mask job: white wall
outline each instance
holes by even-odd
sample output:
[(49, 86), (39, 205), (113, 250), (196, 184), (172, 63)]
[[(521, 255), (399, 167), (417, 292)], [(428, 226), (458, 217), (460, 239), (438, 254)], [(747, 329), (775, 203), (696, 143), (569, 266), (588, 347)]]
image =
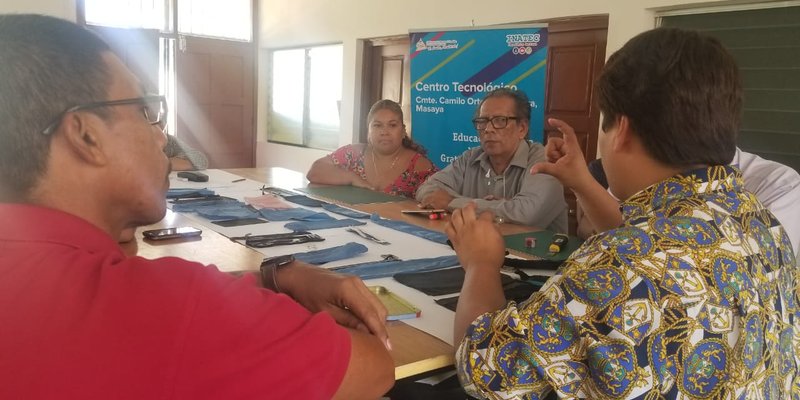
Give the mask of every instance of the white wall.
[(2, 0), (0, 3), (0, 13), (33, 13), (50, 15), (74, 21), (76, 16), (76, 7), (75, 0)]
[[(407, 34), (410, 29), (477, 26), (588, 15), (609, 14), (607, 57), (636, 34), (654, 27), (656, 12), (664, 10), (747, 3), (755, 1), (727, 0), (556, 0), (523, 1), (519, 0), (419, 0), (391, 1), (344, 0), (262, 0), (260, 4), (260, 47), (275, 48), (323, 43), (340, 42), (344, 44), (343, 93), (340, 145), (351, 143), (358, 138), (354, 128), (355, 104), (359, 104), (360, 82), (360, 39)], [(277, 144), (266, 143), (266, 105), (267, 61), (262, 53), (258, 81), (259, 86), (257, 165), (262, 166), (281, 166), (305, 172), (313, 161), (327, 152)]]

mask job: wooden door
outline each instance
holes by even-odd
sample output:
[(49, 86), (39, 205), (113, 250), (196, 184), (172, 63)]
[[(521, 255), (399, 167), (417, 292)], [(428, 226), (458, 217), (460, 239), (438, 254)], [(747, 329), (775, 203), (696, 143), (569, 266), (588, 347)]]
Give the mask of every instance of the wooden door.
[(582, 149), (587, 160), (595, 159), (600, 114), (595, 99), (594, 83), (604, 64), (607, 33), (607, 17), (591, 18), (549, 22), (549, 41), (547, 75), (545, 117), (562, 119), (574, 128)]
[(254, 118), (255, 82), (254, 43), (188, 36), (180, 36), (176, 58), (176, 112), (177, 118), (176, 135), (189, 145), (204, 152), (208, 156), (210, 168), (227, 168), (250, 167), (255, 166), (255, 122)]
[(368, 127), (366, 118), (371, 105), (382, 99), (389, 99), (398, 102), (401, 106), (404, 114), (407, 131), (411, 134), (410, 105), (410, 77), (409, 48), (409, 39), (407, 35), (369, 40), (365, 43), (364, 63), (365, 61), (363, 82), (367, 83), (362, 88), (361, 116), (357, 125), (360, 143), (366, 143)]
[[(573, 127), (586, 160), (590, 161), (596, 158), (600, 113), (597, 105), (594, 84), (604, 64), (607, 35), (608, 17), (604, 16), (559, 21), (549, 21), (549, 41), (545, 104), (545, 118), (557, 118), (565, 121)], [(576, 199), (571, 190), (565, 188), (565, 196), (569, 209), (569, 229), (571, 234), (575, 234), (577, 225), (576, 210)], [(558, 132), (546, 129), (545, 142), (548, 136)]]

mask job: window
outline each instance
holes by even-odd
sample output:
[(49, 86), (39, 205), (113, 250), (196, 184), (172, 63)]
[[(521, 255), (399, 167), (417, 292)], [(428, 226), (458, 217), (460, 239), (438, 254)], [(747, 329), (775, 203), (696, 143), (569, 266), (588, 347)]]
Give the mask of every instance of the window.
[(171, 17), (173, 8), (177, 10), (178, 32), (191, 35), (248, 41), (252, 40), (252, 0), (227, 0), (223, 2), (212, 0), (85, 0), (85, 18), (86, 24), (124, 28), (158, 29), (164, 32), (173, 32)]
[(245, 41), (250, 41), (252, 37), (252, 13), (251, 0), (228, 0), (224, 1), (212, 0), (178, 0), (177, 10), (178, 14), (178, 32), (187, 34)]
[(337, 148), (340, 128), (339, 107), (341, 101), (343, 49), (341, 44), (271, 51), (271, 62), (268, 119), (268, 141), (329, 150)]
[(87, 24), (123, 28), (135, 28), (156, 29), (164, 31), (168, 29), (167, 18), (167, 1), (141, 0), (85, 0), (85, 19)]
[[(177, 37), (172, 19), (177, 14), (178, 33), (183, 34), (246, 41), (252, 41), (253, 11), (252, 0), (228, 0), (224, 2), (205, 0), (84, 0), (84, 14), (87, 25), (120, 28), (153, 29), (158, 30), (158, 87), (148, 89), (166, 95), (169, 100), (167, 130), (170, 134), (175, 134), (177, 125), (176, 87), (177, 83), (176, 68)], [(146, 59), (148, 55), (142, 56), (141, 51), (147, 51), (147, 47), (139, 43), (134, 43), (131, 60)], [(129, 49), (122, 49), (118, 54), (125, 54)]]
[(702, 31), (719, 39), (729, 50), (737, 61), (742, 75), (744, 90), (744, 103), (741, 128), (738, 144), (744, 150), (784, 164), (800, 171), (800, 94), (800, 6), (729, 11), (707, 10), (712, 12), (683, 15), (666, 15), (662, 17), (662, 26), (678, 27)]

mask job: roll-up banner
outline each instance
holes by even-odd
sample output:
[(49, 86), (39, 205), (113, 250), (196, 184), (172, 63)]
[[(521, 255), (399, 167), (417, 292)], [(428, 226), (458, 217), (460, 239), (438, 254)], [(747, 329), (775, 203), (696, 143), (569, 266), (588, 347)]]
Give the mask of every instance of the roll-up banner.
[(441, 169), (466, 150), (480, 144), (478, 135), (471, 121), (481, 99), (490, 91), (499, 87), (511, 87), (525, 92), (531, 101), (531, 116), (529, 138), (540, 143), (543, 139), (544, 105), (547, 50), (547, 24), (538, 24), (483, 28), (468, 28), (410, 31), (411, 107), (412, 134), (414, 139), (428, 150), (428, 157)]

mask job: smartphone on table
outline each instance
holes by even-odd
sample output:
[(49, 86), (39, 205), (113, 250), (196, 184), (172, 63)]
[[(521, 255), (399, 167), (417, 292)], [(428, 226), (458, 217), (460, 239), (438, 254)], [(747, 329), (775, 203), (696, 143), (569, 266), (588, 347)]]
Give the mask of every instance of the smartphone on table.
[(448, 213), (448, 210), (444, 209), (404, 209), (406, 210), (401, 210), (401, 213), (405, 214), (418, 215), (427, 215), (425, 216), (432, 214), (444, 214)]
[(146, 230), (142, 232), (144, 238), (151, 240), (162, 240), (178, 238), (188, 238), (200, 236), (202, 232), (201, 230), (193, 227), (172, 227), (174, 228), (169, 228)]

